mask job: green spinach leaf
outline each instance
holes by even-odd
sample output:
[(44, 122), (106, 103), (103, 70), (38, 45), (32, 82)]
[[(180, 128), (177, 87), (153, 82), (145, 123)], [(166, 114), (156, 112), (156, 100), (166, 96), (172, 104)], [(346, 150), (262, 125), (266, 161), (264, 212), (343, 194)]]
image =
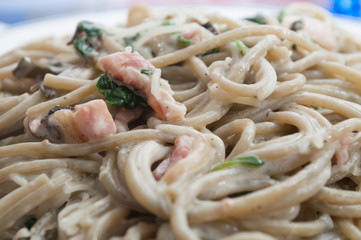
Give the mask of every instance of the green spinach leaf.
[(133, 44), (140, 36), (140, 35), (138, 32), (136, 35), (128, 37), (124, 37), (123, 40), (123, 46), (125, 47), (129, 46), (133, 48)]
[(180, 35), (178, 35), (177, 40), (177, 44), (182, 47), (186, 47), (191, 45), (192, 44), (192, 40), (188, 39), (186, 39)]
[(107, 73), (101, 75), (97, 83), (98, 90), (101, 94), (105, 96), (105, 101), (111, 105), (120, 106), (130, 109), (134, 109), (136, 107), (140, 107), (147, 108), (148, 106), (146, 99), (138, 95), (128, 87), (124, 85), (118, 85), (111, 80), (107, 75)]
[(253, 17), (247, 18), (245, 18), (245, 19), (252, 22), (263, 25), (266, 24), (267, 24), (265, 17), (262, 15), (259, 14)]

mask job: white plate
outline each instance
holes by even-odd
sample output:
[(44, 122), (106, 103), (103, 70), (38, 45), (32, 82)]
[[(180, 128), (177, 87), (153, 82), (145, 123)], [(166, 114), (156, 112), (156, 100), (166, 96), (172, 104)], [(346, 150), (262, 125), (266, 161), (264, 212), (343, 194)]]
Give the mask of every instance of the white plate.
[[(72, 34), (75, 30), (77, 23), (83, 20), (87, 20), (108, 25), (113, 25), (126, 22), (127, 9), (116, 9), (114, 10), (74, 14), (42, 19), (40, 20), (17, 25), (10, 27), (0, 29), (0, 56), (5, 53), (29, 42), (49, 36), (62, 36), (65, 34)], [(258, 13), (268, 14), (272, 12), (276, 12), (280, 9), (270, 6), (259, 7), (261, 6), (238, 6), (208, 5), (192, 5), (192, 8), (198, 8), (212, 12), (218, 12), (226, 16), (234, 18), (242, 18), (254, 15)], [(336, 18), (337, 23), (353, 33), (358, 33), (361, 28), (361, 23), (347, 19)], [(157, 6), (155, 10), (165, 9), (167, 7), (161, 6)], [(187, 7), (187, 5), (183, 5), (182, 6)]]
[(30, 42), (49, 36), (61, 36), (74, 33), (77, 23), (83, 20), (87, 20), (100, 23), (109, 24), (123, 22), (125, 22), (126, 10), (122, 9), (118, 10), (75, 14), (41, 19), (41, 20), (24, 23), (3, 29), (0, 33), (1, 36), (0, 41), (0, 55)]

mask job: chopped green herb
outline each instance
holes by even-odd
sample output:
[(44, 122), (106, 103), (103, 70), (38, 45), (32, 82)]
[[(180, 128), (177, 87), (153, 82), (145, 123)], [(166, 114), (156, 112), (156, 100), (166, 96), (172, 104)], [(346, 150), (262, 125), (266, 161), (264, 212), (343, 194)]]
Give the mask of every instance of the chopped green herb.
[(86, 38), (80, 38), (82, 39), (78, 39), (74, 40), (73, 44), (76, 50), (83, 56), (87, 58), (89, 58), (96, 52), (94, 48), (89, 45), (91, 44), (88, 43)]
[(86, 21), (81, 21), (77, 26), (77, 28), (74, 34), (72, 39), (67, 43), (69, 44), (73, 44), (77, 52), (78, 52), (83, 56), (87, 58), (91, 58), (96, 52), (96, 46), (101, 44), (96, 43), (96, 41), (99, 41), (99, 37), (103, 34), (103, 31), (95, 26), (92, 22)]
[(129, 109), (133, 109), (138, 106), (146, 108), (148, 106), (146, 100), (142, 97), (136, 94), (129, 88), (124, 85), (118, 85), (111, 80), (107, 75), (107, 73), (101, 75), (97, 83), (97, 87), (99, 92), (105, 96), (105, 101), (112, 105), (118, 106), (122, 106)]
[(142, 68), (141, 73), (147, 75), (152, 75), (154, 72), (154, 70), (147, 69), (143, 69)]
[(277, 18), (279, 23), (282, 23), (283, 21), (283, 19), (285, 15), (285, 11), (283, 8), (278, 15), (278, 17)]
[(123, 40), (124, 41), (123, 46), (126, 47), (128, 46), (133, 47), (133, 43), (140, 37), (140, 35), (138, 32), (136, 35), (128, 37), (124, 37)]
[(324, 108), (316, 106), (311, 106), (317, 111), (324, 110)]
[(183, 38), (181, 35), (178, 35), (177, 39), (177, 43), (179, 46), (186, 47), (191, 45), (192, 44), (192, 40)]
[(211, 49), (201, 54), (201, 56), (205, 56), (210, 54), (217, 53), (221, 50), (220, 49), (218, 46), (217, 48)]
[(37, 218), (36, 217), (31, 215), (32, 216), (28, 216), (30, 217), (25, 221), (24, 226), (30, 230), (36, 222), (37, 220)]
[(246, 54), (247, 48), (247, 47), (242, 41), (238, 40), (234, 40), (234, 42), (235, 42), (240, 54), (243, 56)]
[(264, 16), (259, 14), (254, 17), (246, 18), (244, 19), (258, 24), (263, 24), (261, 25), (267, 24), (267, 22)]
[(296, 44), (292, 44), (292, 46), (291, 46), (293, 50), (297, 51), (297, 45)]
[(163, 21), (161, 25), (164, 26), (175, 25), (168, 20), (164, 20), (166, 21)]
[(318, 46), (318, 44), (314, 39), (310, 38), (310, 40), (313, 44), (317, 44)]
[(101, 30), (94, 25), (95, 24), (89, 21), (81, 21), (78, 26), (80, 28), (86, 33), (88, 37), (93, 37), (101, 35), (103, 33), (102, 30)]
[(236, 166), (238, 165), (252, 167), (259, 167), (265, 164), (264, 163), (262, 160), (260, 160), (254, 156), (249, 156), (245, 157), (233, 158), (227, 161), (225, 161), (219, 164), (212, 168), (212, 171), (220, 170), (221, 169)]

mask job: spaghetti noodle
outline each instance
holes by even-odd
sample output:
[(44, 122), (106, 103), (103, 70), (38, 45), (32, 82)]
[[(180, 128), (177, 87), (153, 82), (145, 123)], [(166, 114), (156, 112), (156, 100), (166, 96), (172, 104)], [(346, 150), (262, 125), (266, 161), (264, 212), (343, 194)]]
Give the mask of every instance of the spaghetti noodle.
[(301, 239), (360, 239), (361, 233), (361, 156), (361, 41), (338, 27), (326, 11), (314, 5), (297, 3), (284, 8), (278, 15), (237, 20), (196, 10), (173, 9), (155, 13), (148, 6), (136, 5), (129, 11), (127, 26), (103, 26), (86, 21), (78, 24), (74, 35), (58, 39), (51, 38), (26, 45), (0, 57), (0, 239)]

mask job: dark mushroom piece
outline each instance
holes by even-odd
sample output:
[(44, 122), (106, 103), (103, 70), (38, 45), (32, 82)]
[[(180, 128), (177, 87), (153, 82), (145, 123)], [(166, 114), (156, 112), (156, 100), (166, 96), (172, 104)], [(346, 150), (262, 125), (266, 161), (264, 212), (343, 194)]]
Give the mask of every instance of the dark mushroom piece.
[(23, 57), (19, 62), (17, 66), (13, 71), (13, 75), (18, 79), (23, 78), (31, 78), (37, 80), (42, 80), (44, 77), (46, 73), (58, 74), (67, 68), (68, 66), (60, 62), (43, 61), (43, 62), (39, 61), (35, 61), (28, 57)]
[(210, 21), (209, 21), (204, 24), (202, 24), (202, 27), (206, 28), (208, 30), (214, 34), (214, 35), (218, 35), (219, 33)]

